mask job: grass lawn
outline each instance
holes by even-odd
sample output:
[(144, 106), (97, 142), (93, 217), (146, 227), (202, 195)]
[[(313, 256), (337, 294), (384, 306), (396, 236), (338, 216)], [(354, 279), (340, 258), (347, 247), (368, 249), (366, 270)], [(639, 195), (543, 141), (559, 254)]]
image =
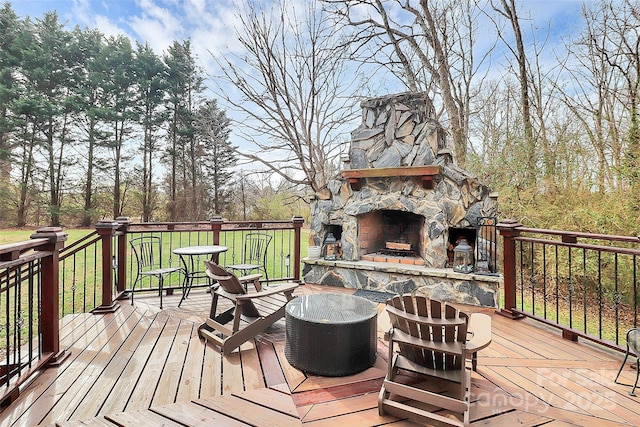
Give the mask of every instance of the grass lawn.
[[(0, 229), (0, 245), (9, 243), (13, 243), (30, 240), (30, 236), (36, 232), (35, 226), (33, 229), (21, 228), (23, 229)], [(84, 229), (78, 228), (71, 228), (62, 230), (69, 234), (68, 241), (74, 241), (94, 231), (95, 228)]]

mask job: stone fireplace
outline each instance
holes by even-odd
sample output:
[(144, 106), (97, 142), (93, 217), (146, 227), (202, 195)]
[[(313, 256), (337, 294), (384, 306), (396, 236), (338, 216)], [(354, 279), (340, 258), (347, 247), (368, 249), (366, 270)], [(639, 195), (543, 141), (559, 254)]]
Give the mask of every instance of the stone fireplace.
[(362, 101), (362, 124), (353, 132), (348, 155), (344, 160), (344, 166), (339, 176), (329, 182), (326, 189), (316, 194), (311, 209), (311, 237), (315, 245), (321, 245), (329, 232), (341, 243), (339, 260), (331, 261), (305, 259), (305, 282), (402, 293), (418, 290), (439, 299), (483, 305), (496, 306), (500, 278), (496, 275), (458, 274), (451, 270), (452, 251), (459, 240), (464, 237), (480, 255), (495, 254), (496, 242), (478, 238), (487, 219), (495, 224), (497, 197), (474, 176), (456, 165), (446, 142), (444, 130), (434, 118), (434, 107), (425, 93), (405, 93)]

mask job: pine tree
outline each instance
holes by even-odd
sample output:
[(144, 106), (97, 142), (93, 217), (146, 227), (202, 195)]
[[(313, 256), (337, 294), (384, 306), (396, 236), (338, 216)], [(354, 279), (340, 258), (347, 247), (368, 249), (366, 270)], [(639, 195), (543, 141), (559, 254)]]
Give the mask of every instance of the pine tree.
[(229, 190), (233, 184), (233, 178), (234, 174), (232, 169), (237, 163), (235, 148), (230, 143), (228, 139), (230, 131), (230, 122), (225, 112), (219, 109), (216, 100), (207, 100), (199, 109), (196, 121), (197, 137), (203, 148), (202, 171), (202, 182), (207, 195), (209, 213), (221, 214), (226, 211), (231, 199)]

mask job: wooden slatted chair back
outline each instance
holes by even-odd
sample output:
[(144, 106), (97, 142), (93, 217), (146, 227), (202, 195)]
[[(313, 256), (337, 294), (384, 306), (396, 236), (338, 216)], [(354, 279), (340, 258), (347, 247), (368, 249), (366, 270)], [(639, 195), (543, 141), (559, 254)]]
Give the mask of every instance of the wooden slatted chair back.
[(433, 342), (435, 348), (440, 348), (444, 351), (423, 349), (406, 344), (400, 344), (400, 353), (417, 364), (437, 370), (460, 370), (465, 361), (459, 349), (463, 350), (467, 338), (468, 316), (464, 313), (449, 304), (427, 298), (423, 296), (414, 296), (407, 294), (394, 297), (387, 301), (387, 310), (389, 314), (392, 326), (420, 340)]

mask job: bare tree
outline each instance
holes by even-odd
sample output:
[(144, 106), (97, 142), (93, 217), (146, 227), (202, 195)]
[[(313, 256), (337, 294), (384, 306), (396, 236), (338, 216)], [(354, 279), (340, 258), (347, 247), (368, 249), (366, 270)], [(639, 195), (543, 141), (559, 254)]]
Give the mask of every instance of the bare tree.
[[(339, 155), (339, 137), (344, 125), (353, 118), (353, 94), (355, 90), (354, 73), (346, 68), (347, 47), (340, 44), (331, 21), (321, 10), (316, 1), (309, 2), (303, 16), (297, 8), (283, 0), (278, 10), (261, 9), (261, 2), (250, 2), (247, 11), (237, 14), (242, 23), (237, 36), (245, 52), (241, 57), (217, 58), (223, 73), (223, 84), (219, 89), (220, 97), (247, 119), (236, 127), (243, 137), (256, 145), (257, 150), (250, 152), (238, 151), (245, 158), (259, 163), (292, 183), (308, 185), (316, 192), (327, 184), (331, 162)], [(240, 100), (231, 93), (236, 90), (241, 93)], [(225, 83), (231, 83), (234, 88), (224, 87)], [(270, 13), (277, 14), (276, 20)]]
[(533, 126), (531, 118), (531, 109), (528, 67), (528, 62), (524, 47), (522, 33), (515, 3), (515, 0), (500, 0), (500, 8), (491, 2), (494, 10), (508, 20), (512, 29), (515, 40), (515, 47), (511, 46), (507, 41), (501, 31), (499, 31), (499, 36), (514, 56), (516, 60), (518, 68), (518, 79), (520, 83), (520, 93), (521, 113), (523, 118), (524, 130), (524, 145), (528, 159), (526, 167), (529, 172), (528, 182), (533, 184), (535, 175), (535, 152), (533, 132)]
[(607, 42), (601, 35), (602, 29), (608, 26), (609, 14), (602, 13), (602, 8), (591, 8), (583, 7), (583, 15), (585, 19), (585, 28), (577, 40), (568, 46), (569, 61), (565, 71), (569, 77), (567, 84), (561, 94), (563, 102), (571, 111), (576, 121), (581, 125), (582, 133), (590, 144), (596, 163), (596, 180), (598, 192), (603, 195), (607, 189), (613, 189), (622, 182), (616, 175), (615, 171), (622, 170), (622, 148), (620, 135), (621, 123), (623, 116), (620, 112), (620, 107), (612, 90), (620, 85), (620, 76), (613, 72), (612, 68), (604, 58)]
[(466, 0), (458, 2), (420, 0), (419, 2), (402, 0), (324, 0), (333, 13), (346, 19), (349, 24), (358, 29), (352, 40), (356, 55), (361, 61), (374, 62), (391, 71), (412, 91), (428, 91), (436, 103), (442, 105), (445, 114), (439, 117), (443, 124), (448, 124), (453, 141), (454, 153), (458, 164), (464, 165), (467, 154), (470, 100), (472, 96), (472, 82), (477, 74), (480, 65), (487, 59), (486, 55), (476, 64), (474, 57), (474, 39), (477, 17), (480, 12), (474, 0)]
[(640, 119), (639, 115), (640, 101), (640, 7), (636, 1), (626, 0), (620, 5), (611, 0), (601, 5), (602, 20), (609, 25), (600, 25), (592, 36), (596, 39), (601, 39), (602, 43), (594, 43), (596, 54), (605, 61), (620, 78), (623, 83), (618, 87), (609, 88), (612, 92), (622, 107), (622, 111), (627, 119), (626, 150), (624, 154), (623, 172), (630, 186), (631, 207), (635, 215), (640, 207)]

